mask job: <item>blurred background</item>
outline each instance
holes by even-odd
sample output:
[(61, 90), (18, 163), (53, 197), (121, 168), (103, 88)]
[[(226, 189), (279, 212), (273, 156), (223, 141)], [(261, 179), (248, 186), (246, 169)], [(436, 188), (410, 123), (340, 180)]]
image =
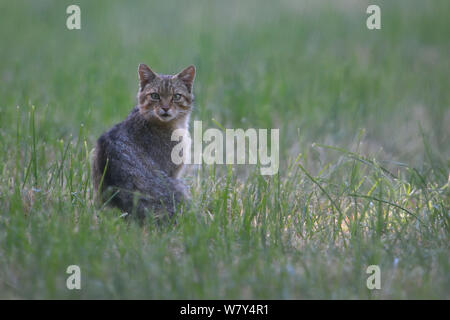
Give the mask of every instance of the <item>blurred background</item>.
[[(137, 88), (137, 67), (142, 61), (159, 73), (175, 73), (190, 64), (195, 64), (198, 71), (195, 87), (196, 107), (193, 118), (214, 127), (213, 118), (227, 128), (280, 128), (281, 159), (308, 151), (311, 143), (316, 142), (353, 149), (358, 136), (362, 133), (361, 151), (373, 154), (382, 160), (406, 161), (412, 164), (421, 164), (424, 156), (423, 132), (433, 147), (448, 158), (450, 150), (449, 66), (450, 32), (449, 1), (366, 1), (346, 0), (338, 1), (153, 1), (9, 1), (1, 0), (0, 40), (3, 46), (0, 52), (0, 117), (2, 144), (14, 143), (15, 130), (7, 130), (16, 120), (16, 105), (25, 110), (34, 104), (39, 122), (38, 135), (45, 141), (76, 135), (83, 123), (90, 148), (98, 135), (113, 124), (124, 119), (134, 105)], [(66, 7), (75, 3), (81, 7), (81, 30), (69, 31), (66, 27)], [(366, 26), (368, 4), (378, 4), (381, 9), (381, 30), (368, 30)], [(320, 155), (311, 150), (311, 156), (320, 160)]]

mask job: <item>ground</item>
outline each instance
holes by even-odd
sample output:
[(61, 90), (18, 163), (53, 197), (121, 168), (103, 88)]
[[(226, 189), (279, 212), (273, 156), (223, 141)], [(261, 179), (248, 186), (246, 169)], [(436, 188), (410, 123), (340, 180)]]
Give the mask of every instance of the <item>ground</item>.
[[(450, 56), (449, 21), (450, 5), (448, 1), (371, 1), (381, 7), (382, 30), (366, 29), (366, 1), (325, 2), (284, 0), (278, 3), (271, 1), (158, 1), (76, 1), (81, 9), (81, 30), (66, 30), (66, 8), (72, 1), (1, 1), (0, 31), (0, 175), (0, 298), (250, 298), (295, 299), (299, 298), (358, 299), (450, 298), (449, 223)], [(174, 73), (193, 63), (197, 68), (193, 120), (202, 120), (204, 128), (280, 128), (280, 171), (276, 176), (262, 176), (257, 168), (245, 166), (191, 166), (184, 177), (193, 192), (193, 206), (173, 224), (141, 226), (123, 221), (118, 210), (94, 207), (89, 158), (98, 135), (124, 118), (134, 105), (137, 88), (137, 65), (144, 62), (157, 72)], [(381, 290), (369, 290), (366, 285), (368, 265), (379, 265), (381, 273)], [(67, 266), (78, 265), (81, 270), (81, 290), (67, 290)]]

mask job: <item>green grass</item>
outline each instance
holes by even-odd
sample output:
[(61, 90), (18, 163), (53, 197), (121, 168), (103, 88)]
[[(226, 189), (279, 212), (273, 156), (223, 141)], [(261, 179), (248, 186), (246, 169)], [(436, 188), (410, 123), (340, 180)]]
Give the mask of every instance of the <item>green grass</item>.
[[(368, 31), (365, 25), (367, 3), (359, 1), (317, 2), (282, 1), (168, 2), (77, 1), (82, 10), (82, 30), (67, 31), (65, 9), (73, 1), (0, 1), (0, 29), (0, 208), (0, 298), (322, 298), (331, 299), (428, 298), (450, 298), (449, 222), (450, 111), (449, 1), (375, 1), (382, 9), (382, 30)], [(144, 61), (157, 72), (174, 73), (193, 62), (197, 67), (195, 120), (203, 120), (203, 127), (216, 127), (214, 120), (228, 128), (280, 128), (280, 172), (274, 177), (260, 176), (258, 169), (240, 166), (194, 167), (184, 176), (193, 191), (193, 205), (174, 225), (141, 227), (121, 220), (119, 210), (94, 208), (89, 158), (97, 136), (115, 123), (122, 120), (133, 106), (137, 87), (137, 65)], [(66, 290), (66, 267), (72, 264), (81, 266), (82, 290)], [(381, 267), (381, 290), (367, 290), (365, 269), (373, 263)]]

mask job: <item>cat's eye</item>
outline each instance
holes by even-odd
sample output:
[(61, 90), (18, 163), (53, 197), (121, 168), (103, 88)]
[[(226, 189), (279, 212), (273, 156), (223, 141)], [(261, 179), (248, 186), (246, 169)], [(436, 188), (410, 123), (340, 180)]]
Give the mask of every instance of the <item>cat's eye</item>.
[(151, 93), (150, 96), (153, 100), (160, 100), (160, 95), (157, 93)]
[(181, 99), (182, 95), (180, 94), (174, 94), (173, 97), (174, 102), (175, 101), (179, 101)]

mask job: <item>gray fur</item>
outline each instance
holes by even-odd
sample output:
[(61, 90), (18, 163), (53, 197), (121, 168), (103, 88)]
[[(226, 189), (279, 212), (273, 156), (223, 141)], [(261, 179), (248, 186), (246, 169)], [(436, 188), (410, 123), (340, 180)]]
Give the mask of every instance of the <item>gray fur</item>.
[[(144, 65), (139, 65), (139, 80), (138, 105), (133, 109), (125, 120), (115, 125), (98, 139), (93, 160), (93, 172), (94, 190), (98, 192), (97, 197), (100, 201), (104, 202), (109, 200), (109, 204), (116, 207), (141, 220), (153, 213), (157, 219), (167, 215), (170, 217), (175, 213), (180, 202), (189, 200), (189, 191), (187, 187), (178, 177), (182, 169), (182, 165), (175, 165), (171, 159), (171, 153), (174, 146), (179, 142), (170, 140), (173, 130), (180, 128), (187, 129), (193, 101), (192, 86), (195, 74), (195, 69), (192, 65), (175, 76), (155, 74), (151, 69)], [(160, 96), (159, 100), (150, 99), (150, 94), (156, 92)], [(176, 101), (173, 97), (177, 93), (181, 94), (182, 98)]]

